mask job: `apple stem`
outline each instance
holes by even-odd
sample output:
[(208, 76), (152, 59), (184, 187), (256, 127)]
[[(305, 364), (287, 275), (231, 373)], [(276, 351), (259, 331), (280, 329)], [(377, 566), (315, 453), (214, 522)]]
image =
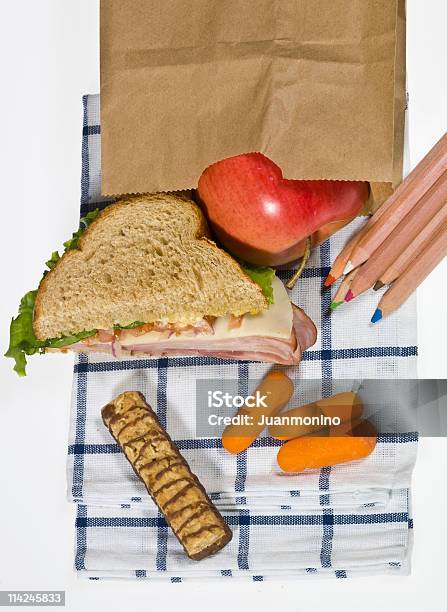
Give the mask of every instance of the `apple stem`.
[(305, 250), (301, 260), (301, 262), (298, 268), (290, 280), (286, 284), (287, 289), (293, 289), (297, 281), (300, 277), (303, 271), (310, 256), (311, 252), (311, 238), (309, 235), (306, 240)]

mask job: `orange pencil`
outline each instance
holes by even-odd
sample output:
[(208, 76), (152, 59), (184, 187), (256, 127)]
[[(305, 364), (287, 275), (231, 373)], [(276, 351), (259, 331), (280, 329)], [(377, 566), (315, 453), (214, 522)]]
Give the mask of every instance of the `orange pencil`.
[(344, 300), (349, 301), (373, 286), (380, 277), (397, 258), (412, 242), (425, 226), (428, 220), (438, 213), (447, 201), (447, 170), (421, 199), (418, 204), (399, 224), (362, 267), (361, 271), (356, 275)]
[(447, 168), (447, 132), (403, 181), (389, 198), (376, 212), (368, 223), (367, 230), (360, 240), (355, 246), (343, 273), (347, 273), (368, 259), (372, 254), (386, 239), (407, 214), (412, 210), (422, 197), (439, 178)]
[(343, 275), (345, 267), (354, 248), (366, 231), (368, 223), (364, 223), (366, 224), (350, 239), (335, 260), (327, 277), (323, 285), (327, 287), (331, 285)]
[(441, 209), (427, 224), (415, 238), (413, 241), (398, 257), (380, 277), (374, 286), (375, 291), (379, 289), (385, 285), (390, 284), (399, 277), (402, 273), (426, 247), (437, 233), (442, 226), (447, 220), (447, 202)]
[(384, 295), (380, 301), (378, 306), (370, 322), (375, 323), (399, 308), (447, 254), (447, 226), (445, 223), (441, 229), (424, 252), (404, 272)]

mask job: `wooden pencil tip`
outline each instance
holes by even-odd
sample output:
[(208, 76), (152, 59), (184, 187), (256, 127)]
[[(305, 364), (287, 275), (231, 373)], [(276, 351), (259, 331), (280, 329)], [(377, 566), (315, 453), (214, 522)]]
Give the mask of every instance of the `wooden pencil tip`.
[(337, 307), (344, 303), (343, 301), (333, 301), (335, 302), (331, 302), (330, 307), (331, 311), (335, 310)]
[(371, 319), (371, 323), (375, 323), (382, 319), (383, 315), (382, 310), (379, 308), (377, 308), (373, 315)]
[(351, 261), (349, 260), (345, 267), (343, 272), (345, 275), (351, 272), (354, 268), (354, 267)]
[(376, 291), (380, 289), (385, 285), (382, 281), (378, 280), (373, 287), (374, 291)]
[(345, 302), (349, 302), (350, 301), (355, 297), (352, 291), (349, 289), (344, 299)]
[(328, 287), (332, 285), (337, 279), (329, 273), (327, 277), (324, 282), (324, 287)]

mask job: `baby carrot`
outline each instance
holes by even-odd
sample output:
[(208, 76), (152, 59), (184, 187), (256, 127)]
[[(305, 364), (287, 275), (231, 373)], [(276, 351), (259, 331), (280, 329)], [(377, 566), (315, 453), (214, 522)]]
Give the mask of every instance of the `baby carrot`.
[(302, 472), (308, 469), (315, 469), (358, 460), (366, 457), (372, 453), (375, 447), (377, 439), (375, 436), (367, 436), (319, 437), (307, 436), (293, 439), (285, 443), (280, 449), (277, 456), (278, 465), (285, 472)]
[(355, 392), (343, 392), (317, 401), (306, 405), (294, 408), (278, 415), (281, 419), (281, 423), (269, 425), (269, 435), (280, 440), (288, 440), (296, 437), (313, 434), (325, 428), (328, 424), (324, 417), (331, 419), (338, 417), (341, 423), (359, 419), (362, 415), (363, 407), (360, 397)]
[(274, 371), (267, 374), (261, 382), (256, 391), (262, 396), (266, 396), (264, 402), (267, 407), (251, 408), (245, 406), (241, 407), (236, 415), (245, 415), (252, 422), (243, 425), (231, 424), (226, 427), (222, 435), (222, 444), (225, 449), (232, 454), (236, 454), (246, 450), (262, 432), (266, 426), (262, 423), (263, 417), (271, 416), (277, 413), (290, 399), (293, 393), (294, 387), (293, 383), (287, 375), (278, 371)]
[(323, 398), (317, 402), (318, 408), (322, 411), (324, 415), (332, 418), (339, 417), (341, 423), (351, 420), (356, 420), (360, 418), (363, 412), (363, 405), (360, 396), (354, 392), (342, 392), (327, 398)]
[(354, 419), (356, 420), (349, 420), (344, 422), (339, 425), (333, 425), (328, 428), (328, 435), (332, 437), (350, 436), (359, 437), (368, 437), (377, 438), (377, 431), (374, 425), (370, 421), (366, 420)]
[[(326, 426), (320, 423), (322, 417), (322, 413), (319, 409), (316, 402), (302, 406), (296, 407), (278, 415), (281, 419), (281, 423), (269, 425), (268, 432), (271, 437), (280, 440), (289, 440), (296, 437), (308, 435), (321, 430)], [(295, 423), (294, 419), (301, 419)]]

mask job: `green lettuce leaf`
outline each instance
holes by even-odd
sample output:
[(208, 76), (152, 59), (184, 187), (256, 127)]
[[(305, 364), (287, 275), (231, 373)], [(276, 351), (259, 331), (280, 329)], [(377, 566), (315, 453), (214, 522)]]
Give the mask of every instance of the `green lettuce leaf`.
[(114, 329), (133, 329), (142, 325), (144, 325), (144, 322), (138, 321), (136, 321), (126, 326), (124, 326), (117, 324), (114, 325)]
[(58, 251), (54, 251), (51, 256), (49, 260), (45, 262), (45, 265), (49, 268), (47, 269), (52, 270), (60, 259), (60, 257)]
[(31, 355), (39, 350), (40, 344), (35, 336), (32, 324), (35, 299), (37, 292), (36, 290), (27, 293), (22, 299), (20, 303), (18, 316), (11, 321), (10, 330), (10, 342), (8, 350), (4, 355), (15, 360), (14, 370), (21, 376), (25, 376), (26, 359), (26, 355)]
[[(37, 290), (33, 290), (27, 293), (22, 299), (20, 303), (18, 317), (12, 319), (10, 327), (10, 344), (5, 356), (15, 360), (14, 370), (21, 376), (26, 376), (26, 356), (32, 355), (38, 352), (43, 352), (45, 348), (61, 348), (69, 345), (96, 334), (98, 330), (85, 331), (57, 338), (38, 341), (33, 331), (33, 314)], [(72, 238), (64, 243), (65, 251), (76, 248), (80, 237), (88, 226), (99, 215), (99, 208), (87, 214), (80, 221), (80, 228), (72, 234)], [(44, 271), (42, 279), (56, 265), (60, 258), (58, 251), (54, 251), (45, 266), (49, 269)]]
[(270, 304), (274, 303), (272, 283), (275, 274), (275, 270), (269, 267), (257, 267), (245, 262), (240, 262), (240, 264), (245, 273), (255, 282), (260, 286), (267, 300)]
[(36, 338), (32, 324), (33, 320), (33, 314), (37, 290), (27, 292), (20, 302), (18, 317), (12, 319), (10, 327), (10, 344), (5, 356), (15, 360), (14, 370), (21, 376), (26, 376), (26, 356), (32, 355), (38, 352), (43, 352), (45, 348), (60, 348), (74, 343), (95, 334), (97, 330), (79, 332), (78, 334), (40, 341)]
[(91, 330), (89, 331), (83, 331), (76, 334), (73, 334), (52, 339), (47, 339), (44, 344), (44, 348), (62, 348), (69, 345), (73, 344), (86, 338), (95, 335), (97, 332), (97, 330)]
[(66, 251), (77, 248), (78, 243), (79, 239), (82, 235), (87, 227), (96, 219), (99, 213), (99, 209), (94, 209), (96, 210), (90, 212), (84, 217), (80, 218), (80, 226), (78, 230), (72, 234), (72, 236), (70, 239), (63, 243)]

